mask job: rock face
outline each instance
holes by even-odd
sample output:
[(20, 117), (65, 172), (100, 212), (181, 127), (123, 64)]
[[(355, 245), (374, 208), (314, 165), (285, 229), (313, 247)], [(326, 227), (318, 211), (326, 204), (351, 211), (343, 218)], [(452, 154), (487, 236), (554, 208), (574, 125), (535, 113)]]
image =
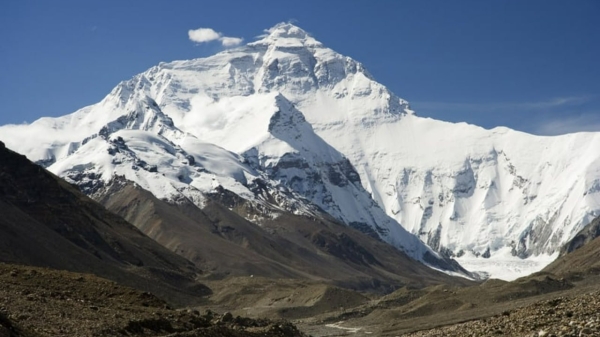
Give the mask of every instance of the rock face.
[(565, 244), (561, 249), (559, 257), (544, 269), (544, 271), (566, 276), (573, 275), (578, 275), (595, 274), (600, 268), (600, 259), (597, 258), (600, 256), (600, 241), (597, 236), (600, 236), (600, 218), (596, 218), (591, 223), (586, 226), (570, 241)]
[(124, 176), (161, 198), (172, 201), (188, 198), (201, 207), (207, 193), (220, 186), (256, 203), (266, 202), (256, 191), (264, 186), (272, 199), (268, 201), (287, 211), (306, 214), (323, 211), (338, 220), (375, 235), (421, 259), (430, 250), (405, 232), (410, 232), (441, 253), (466, 259), (486, 255), (490, 265), (507, 259), (515, 261), (555, 252), (600, 212), (600, 133), (584, 133), (553, 137), (538, 137), (503, 128), (487, 130), (471, 125), (447, 123), (416, 116), (407, 103), (372, 78), (360, 63), (327, 48), (300, 28), (290, 24), (278, 24), (259, 40), (206, 58), (162, 63), (120, 84), (99, 103), (60, 118), (43, 118), (29, 125), (1, 127), (0, 137), (7, 145), (92, 193), (116, 175)]
[(586, 226), (566, 244), (563, 247), (560, 252), (560, 256), (563, 256), (572, 252), (595, 240), (596, 238), (600, 236), (600, 217), (595, 219)]

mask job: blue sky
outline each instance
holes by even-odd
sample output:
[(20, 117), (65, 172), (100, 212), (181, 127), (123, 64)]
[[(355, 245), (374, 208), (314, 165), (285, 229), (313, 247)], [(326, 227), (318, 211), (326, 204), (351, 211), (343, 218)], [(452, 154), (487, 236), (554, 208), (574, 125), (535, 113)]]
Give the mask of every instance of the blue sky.
[(198, 44), (188, 40), (188, 30), (206, 26), (227, 36), (242, 37), (246, 43), (278, 22), (291, 20), (329, 47), (362, 62), (375, 78), (401, 97), (408, 100), (418, 115), (455, 122), (467, 122), (489, 128), (500, 126), (541, 134), (555, 134), (585, 130), (600, 130), (600, 1), (507, 0), (501, 1), (361, 1), (357, 0), (281, 1), (156, 1), (152, 0), (52, 1), (5, 0), (0, 5), (0, 63), (3, 67), (0, 77), (0, 124), (30, 122), (42, 116), (60, 116), (101, 100), (118, 83), (162, 61), (202, 57), (218, 52), (224, 48), (218, 41)]

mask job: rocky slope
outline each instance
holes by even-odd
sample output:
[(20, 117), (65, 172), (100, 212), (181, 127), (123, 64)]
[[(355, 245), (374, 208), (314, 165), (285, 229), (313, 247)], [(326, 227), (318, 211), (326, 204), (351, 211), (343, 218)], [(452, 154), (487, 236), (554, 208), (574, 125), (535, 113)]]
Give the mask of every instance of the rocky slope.
[[(597, 218), (586, 226), (570, 241), (561, 248), (561, 255), (540, 273), (506, 284), (498, 297), (492, 302), (501, 303), (501, 298), (512, 300), (509, 305), (482, 317), (465, 317), (464, 320), (474, 320), (464, 323), (449, 325), (444, 327), (407, 334), (406, 336), (483, 336), (505, 335), (512, 336), (600, 336), (600, 293), (598, 285), (600, 248), (600, 242), (597, 238), (600, 219)], [(543, 280), (530, 289), (519, 287), (519, 284), (525, 284), (537, 279)], [(467, 288), (463, 290), (475, 296), (473, 289), (486, 287), (487, 282), (472, 289)], [(490, 303), (489, 308), (498, 305)], [(520, 303), (519, 297), (526, 302)]]
[(268, 201), (284, 210), (302, 214), (314, 214), (319, 209), (343, 223), (370, 232), (421, 260), (428, 249), (405, 231), (413, 233), (438, 252), (456, 257), (467, 267), (485, 271), (497, 277), (512, 278), (538, 270), (554, 258), (563, 244), (600, 213), (600, 133), (584, 133), (553, 137), (539, 137), (503, 128), (488, 130), (465, 124), (455, 124), (417, 117), (406, 102), (375, 81), (359, 62), (337, 53), (292, 24), (278, 24), (257, 41), (201, 59), (162, 63), (120, 84), (101, 102), (60, 118), (43, 118), (29, 125), (0, 127), (0, 137), (12, 148), (91, 192), (109, 182), (115, 175), (123, 175), (159, 197), (172, 201), (188, 198), (202, 208), (205, 194), (220, 186), (258, 205), (266, 201), (252, 192), (262, 183), (274, 198)]
[(597, 274), (600, 269), (600, 241), (597, 236), (600, 236), (600, 218), (596, 218), (586, 226), (570, 241), (563, 246), (560, 257), (545, 268), (544, 271), (565, 276)]
[(260, 336), (273, 337), (301, 337), (305, 335), (289, 322), (262, 319), (252, 319), (234, 316), (229, 313), (200, 312), (192, 309), (175, 310), (162, 300), (149, 293), (136, 290), (95, 276), (38, 268), (4, 264), (0, 263), (0, 316), (0, 336), (15, 337), (56, 336), (122, 336), (219, 337), (256, 337)]
[[(541, 272), (510, 282), (490, 280), (478, 285), (460, 288), (441, 286), (420, 289), (405, 287), (371, 302), (354, 308), (336, 317), (344, 320), (342, 327), (373, 331), (383, 336), (494, 336), (498, 335), (535, 337), (540, 336), (600, 336), (600, 317), (598, 313), (600, 302), (599, 282), (600, 270), (598, 266), (599, 248), (596, 236), (598, 222), (596, 218), (561, 249), (562, 254)], [(328, 333), (318, 327), (308, 326), (307, 332), (324, 336)]]
[(92, 273), (139, 289), (150, 290), (174, 303), (189, 303), (198, 302), (209, 293), (208, 288), (196, 282), (195, 278), (200, 271), (190, 262), (168, 250), (149, 238), (128, 222), (108, 211), (98, 203), (88, 198), (71, 185), (29, 161), (23, 156), (9, 150), (0, 141), (0, 261), (87, 273)]
[[(222, 190), (207, 194), (204, 208), (200, 209), (190, 201), (173, 204), (158, 199), (148, 192), (127, 182), (118, 180), (112, 183), (109, 188), (97, 191), (96, 198), (110, 210), (122, 216), (158, 242), (193, 262), (204, 271), (204, 278), (219, 279), (228, 276), (260, 276), (270, 278), (284, 278), (307, 279), (357, 289), (381, 292), (387, 292), (406, 284), (425, 286), (435, 284), (472, 284), (465, 278), (455, 278), (429, 268), (415, 261), (399, 250), (357, 230), (343, 225), (331, 219), (290, 214), (271, 209), (279, 214), (275, 219), (263, 218), (264, 209), (257, 210), (255, 205), (229, 191)], [(247, 219), (261, 219), (259, 227)]]
[(572, 296), (565, 296), (546, 301), (541, 301), (531, 305), (512, 310), (506, 310), (501, 314), (485, 319), (477, 320), (445, 327), (413, 333), (405, 334), (406, 337), (458, 336), (506, 336), (543, 337), (558, 336), (562, 337), (571, 336), (600, 336), (600, 292), (596, 291), (587, 294)]

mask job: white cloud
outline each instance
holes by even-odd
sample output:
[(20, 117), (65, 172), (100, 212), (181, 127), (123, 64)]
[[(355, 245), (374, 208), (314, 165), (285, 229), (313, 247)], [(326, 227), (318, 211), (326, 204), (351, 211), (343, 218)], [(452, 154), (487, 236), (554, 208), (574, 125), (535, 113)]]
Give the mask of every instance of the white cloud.
[(189, 30), (188, 33), (189, 39), (194, 42), (201, 43), (208, 42), (219, 39), (221, 37), (221, 33), (219, 33), (210, 28), (200, 28), (193, 30)]
[(222, 37), (219, 39), (224, 47), (229, 47), (236, 46), (242, 43), (243, 42), (243, 38), (231, 37)]
[(188, 31), (188, 36), (191, 41), (198, 43), (205, 43), (217, 40), (221, 42), (224, 47), (231, 47), (236, 46), (242, 43), (243, 38), (223, 36), (223, 34), (214, 30), (210, 28), (199, 28), (197, 29)]
[(211, 130), (223, 129), (227, 123), (227, 113), (210, 97), (202, 92), (193, 97), (190, 101), (191, 106), (190, 113), (184, 115), (184, 124), (190, 127)]

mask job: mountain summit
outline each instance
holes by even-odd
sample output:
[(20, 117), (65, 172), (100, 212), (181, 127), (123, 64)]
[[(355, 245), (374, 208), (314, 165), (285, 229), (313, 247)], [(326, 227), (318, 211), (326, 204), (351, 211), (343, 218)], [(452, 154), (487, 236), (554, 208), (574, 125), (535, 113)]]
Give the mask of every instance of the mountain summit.
[(322, 44), (311, 36), (301, 28), (290, 23), (280, 23), (269, 29), (265, 30), (265, 34), (260, 37), (261, 39), (251, 43), (249, 45), (253, 46), (262, 45), (285, 46), (290, 47), (298, 46), (303, 47), (322, 47)]
[(103, 101), (60, 118), (43, 118), (29, 125), (10, 125), (0, 128), (0, 138), (9, 146), (94, 195), (119, 175), (171, 203), (189, 199), (200, 208), (206, 203), (206, 195), (223, 188), (264, 210), (247, 218), (260, 226), (261, 218), (274, 218), (279, 211), (315, 216), (321, 213), (394, 245), (419, 260), (437, 264), (440, 255), (454, 257), (469, 268), (507, 279), (535, 271), (551, 261), (558, 249), (600, 212), (600, 133), (584, 133), (553, 137), (539, 137), (503, 128), (487, 130), (472, 125), (449, 123), (416, 116), (407, 103), (372, 78), (361, 63), (332, 51), (295, 25), (281, 22), (256, 41), (206, 58), (162, 63), (118, 85)]

